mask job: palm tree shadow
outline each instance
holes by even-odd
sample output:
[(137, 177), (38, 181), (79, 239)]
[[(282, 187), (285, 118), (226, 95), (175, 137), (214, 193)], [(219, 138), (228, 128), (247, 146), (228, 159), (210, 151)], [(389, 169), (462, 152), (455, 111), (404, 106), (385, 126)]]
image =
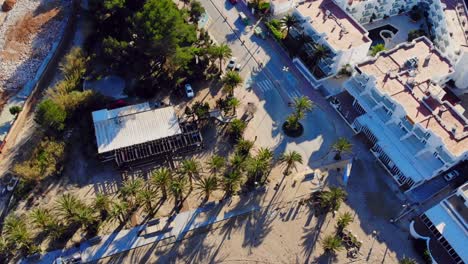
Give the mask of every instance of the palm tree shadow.
[[(304, 227), (303, 230), (304, 235), (301, 237), (303, 250), (302, 251), (304, 255), (305, 259), (305, 263), (309, 263), (314, 249), (315, 249), (318, 239), (319, 239), (322, 227), (325, 222), (326, 218), (326, 214), (321, 214), (317, 219), (317, 225), (314, 227)], [(313, 263), (317, 263), (314, 260)], [(313, 210), (311, 213), (312, 214)]]

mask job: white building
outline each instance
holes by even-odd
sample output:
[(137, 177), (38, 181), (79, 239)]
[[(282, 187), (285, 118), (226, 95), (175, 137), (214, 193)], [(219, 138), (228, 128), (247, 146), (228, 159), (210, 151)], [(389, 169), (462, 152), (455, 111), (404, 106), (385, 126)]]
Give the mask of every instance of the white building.
[(466, 183), (458, 188), (456, 192), (422, 214), (416, 221), (412, 221), (410, 225), (410, 232), (414, 238), (426, 240), (428, 248), (434, 263), (447, 264), (455, 263), (457, 264), (468, 263), (468, 252), (467, 248), (468, 244), (468, 183)]
[(391, 50), (382, 53), (370, 61), (357, 65), (353, 77), (344, 84), (345, 89), (353, 98), (352, 106), (358, 113), (353, 120), (348, 120), (357, 132), (362, 132), (369, 140), (372, 146), (371, 151), (385, 167), (404, 191), (415, 187), (443, 172), (450, 168), (461, 159), (466, 159), (468, 152), (468, 121), (463, 107), (450, 98), (442, 88), (454, 73), (454, 69), (450, 61), (442, 55), (427, 38), (421, 37), (410, 43), (401, 44)]
[(276, 16), (286, 13), (294, 8), (296, 1), (294, 0), (270, 0), (272, 14)]
[[(324, 45), (329, 48), (332, 54), (331, 58), (320, 60), (318, 65), (323, 72), (328, 76), (335, 74), (346, 64), (354, 65), (365, 60), (369, 49), (371, 45), (371, 41), (368, 37), (368, 32), (358, 23), (331, 0), (316, 0), (318, 1), (307, 2), (297, 5), (292, 14), (302, 21), (302, 32), (312, 38), (316, 43)], [(303, 73), (307, 70), (299, 60), (297, 65)]]
[(359, 22), (364, 24), (370, 22), (372, 16), (374, 21), (377, 20), (382, 19), (387, 16), (393, 16), (411, 10), (411, 8), (419, 2), (418, 0), (410, 0), (406, 1), (398, 0), (336, 0), (336, 2), (340, 7), (344, 9), (355, 18)]
[[(434, 43), (444, 56), (448, 57), (451, 61), (454, 67), (456, 73), (452, 77), (456, 84), (457, 88), (461, 89), (463, 93), (468, 92), (468, 47), (468, 10), (466, 4), (463, 0), (334, 0), (333, 2), (345, 11), (346, 15), (352, 16), (352, 21), (356, 21), (362, 24), (369, 23), (372, 17), (375, 21), (410, 11), (416, 5), (420, 5), (426, 10), (428, 17), (428, 21), (431, 26), (430, 33), (434, 39)], [(325, 9), (329, 9), (323, 3), (327, 1), (315, 1), (311, 2), (288, 0), (271, 0), (272, 10), (276, 13), (283, 13), (293, 8), (295, 2), (299, 3), (293, 12), (302, 14), (313, 19), (313, 17), (307, 14), (312, 12), (307, 10), (304, 6), (311, 8), (320, 8), (322, 5)], [(337, 55), (341, 51), (348, 50), (348, 55), (345, 54), (329, 67), (335, 67), (333, 73), (343, 65), (348, 63), (352, 64), (366, 55), (368, 49), (364, 53), (365, 46), (357, 48), (357, 44), (343, 39), (344, 45), (355, 45), (353, 49), (340, 49), (336, 50)], [(333, 7), (329, 10), (331, 13), (340, 12)], [(312, 28), (315, 28), (314, 21), (312, 21)], [(325, 3), (331, 7), (333, 5)], [(350, 58), (351, 54), (355, 58)]]

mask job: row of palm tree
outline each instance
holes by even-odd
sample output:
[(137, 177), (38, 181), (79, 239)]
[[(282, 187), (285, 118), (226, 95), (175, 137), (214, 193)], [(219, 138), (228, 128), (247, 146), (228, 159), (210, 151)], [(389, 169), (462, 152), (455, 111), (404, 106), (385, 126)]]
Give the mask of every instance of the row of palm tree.
[[(76, 228), (89, 231), (96, 231), (101, 223), (117, 221), (121, 224), (125, 224), (132, 212), (141, 207), (150, 214), (155, 213), (157, 197), (164, 200), (171, 195), (178, 205), (184, 195), (194, 188), (203, 196), (205, 201), (209, 200), (212, 193), (217, 190), (223, 190), (227, 196), (237, 191), (243, 182), (251, 183), (264, 181), (266, 176), (273, 165), (273, 152), (267, 148), (260, 148), (252, 155), (253, 142), (245, 139), (240, 139), (233, 154), (229, 160), (214, 154), (206, 163), (207, 175), (202, 176), (203, 171), (200, 163), (192, 158), (182, 161), (178, 169), (173, 171), (163, 167), (152, 172), (148, 181), (138, 178), (124, 181), (118, 193), (119, 198), (113, 198), (104, 194), (97, 194), (91, 204), (86, 203), (75, 195), (67, 194), (60, 196), (52, 209), (38, 208), (32, 210), (26, 218), (10, 214), (5, 221), (4, 233), (0, 242), (0, 252), (9, 252), (13, 247), (30, 252), (37, 250), (33, 243), (33, 234), (29, 224), (38, 230), (40, 234), (46, 235), (52, 240), (58, 239), (66, 232)], [(302, 156), (296, 150), (282, 154), (278, 161), (285, 166), (284, 175), (289, 174), (297, 165), (302, 163)]]
[[(300, 36), (299, 43), (299, 47), (293, 48), (295, 52), (303, 50), (307, 43), (312, 49), (305, 58), (303, 58), (307, 65), (313, 65), (312, 72), (315, 72), (317, 66), (319, 61), (323, 59), (328, 58), (332, 55), (330, 49), (324, 45), (316, 42), (304, 33)], [(283, 30), (286, 30), (286, 35), (289, 35), (291, 28), (300, 28), (302, 23), (298, 18), (291, 14), (286, 14), (280, 21), (281, 27), (282, 25)]]

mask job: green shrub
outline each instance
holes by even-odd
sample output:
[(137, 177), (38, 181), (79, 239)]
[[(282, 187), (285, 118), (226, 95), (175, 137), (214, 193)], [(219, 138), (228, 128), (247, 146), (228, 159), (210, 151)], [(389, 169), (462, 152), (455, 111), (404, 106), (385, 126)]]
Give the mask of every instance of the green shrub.
[(376, 45), (371, 48), (371, 54), (372, 56), (376, 56), (377, 54), (378, 53), (385, 50), (385, 46), (382, 44), (378, 44)]
[(65, 128), (65, 122), (67, 115), (65, 109), (50, 99), (45, 99), (38, 105), (38, 109), (36, 115), (36, 122), (40, 125), (46, 130), (61, 131)]
[(418, 29), (420, 30), (413, 30), (409, 31), (407, 41), (411, 41), (421, 36), (426, 36), (426, 34), (424, 30)]
[(9, 108), (9, 113), (10, 111), (11, 115), (15, 115), (19, 114), (22, 110), (22, 107), (18, 106), (13, 106)]
[(422, 12), (421, 8), (420, 8), (417, 5), (413, 6), (413, 7), (409, 13), (410, 18), (414, 21), (419, 21), (422, 17)]
[(268, 10), (269, 10), (270, 6), (270, 3), (268, 2), (261, 2), (258, 7), (259, 11), (264, 13), (265, 12)]
[(279, 30), (281, 30), (281, 21), (277, 19), (271, 19), (269, 22), (273, 27)]
[(30, 159), (15, 165), (13, 168), (14, 173), (18, 175), (23, 179), (29, 181), (38, 181), (46, 177), (51, 176), (58, 172), (58, 168), (59, 168), (64, 158), (64, 153), (65, 143), (58, 141), (50, 140), (46, 138), (35, 148), (30, 158)]
[(209, 105), (207, 102), (203, 103), (198, 101), (194, 103), (192, 107), (192, 110), (199, 119), (204, 119), (209, 117), (210, 106)]
[(272, 24), (270, 23), (272, 22), (267, 22), (266, 25), (272, 34), (275, 39), (279, 41), (281, 41), (284, 37), (283, 32)]

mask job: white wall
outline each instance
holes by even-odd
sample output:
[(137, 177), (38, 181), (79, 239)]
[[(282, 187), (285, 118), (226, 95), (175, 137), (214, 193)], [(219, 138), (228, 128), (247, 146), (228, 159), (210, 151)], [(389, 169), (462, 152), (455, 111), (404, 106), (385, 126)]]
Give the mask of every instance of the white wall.
[(452, 78), (455, 82), (456, 86), (461, 89), (467, 89), (466, 93), (467, 91), (468, 93), (468, 50), (464, 50), (466, 51), (462, 52), (457, 62), (454, 67), (455, 71), (455, 72)]
[(277, 16), (288, 12), (293, 9), (296, 3), (296, 0), (270, 0), (270, 4), (272, 13), (274, 16)]

